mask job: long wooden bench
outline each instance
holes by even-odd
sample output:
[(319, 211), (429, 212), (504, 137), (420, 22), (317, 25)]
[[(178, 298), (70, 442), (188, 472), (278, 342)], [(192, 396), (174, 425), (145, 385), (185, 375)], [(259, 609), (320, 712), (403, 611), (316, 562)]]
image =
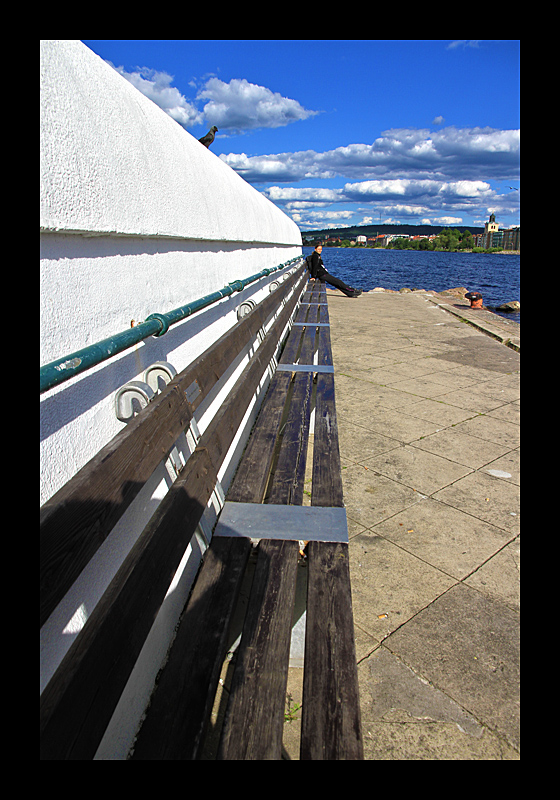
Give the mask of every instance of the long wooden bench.
[[(136, 760), (186, 760), (200, 758), (226, 649), (228, 632), (254, 540), (259, 540), (258, 557), (218, 754), (222, 759), (280, 759), (299, 539), (307, 540), (308, 582), (301, 759), (363, 758), (348, 563), (348, 550), (339, 462), (332, 362), (325, 292), (319, 283), (305, 293), (188, 602), (131, 755)], [(178, 565), (216, 485), (218, 471), (297, 305), (306, 279), (302, 267), (273, 294), (169, 384), (166, 390), (44, 507), (42, 529), (42, 618), (48, 616), (143, 484), (237, 354), (262, 330), (282, 295), (285, 304), (171, 488), (86, 623), (42, 695), (42, 757), (49, 759), (92, 759)], [(301, 506), (312, 408), (315, 412), (311, 507)]]

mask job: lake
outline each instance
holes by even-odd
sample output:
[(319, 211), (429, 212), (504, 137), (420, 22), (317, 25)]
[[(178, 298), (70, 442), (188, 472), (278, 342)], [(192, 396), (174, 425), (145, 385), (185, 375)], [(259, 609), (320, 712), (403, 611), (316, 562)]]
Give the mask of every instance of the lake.
[[(366, 291), (379, 287), (396, 290), (403, 288), (433, 290), (439, 292), (462, 285), (470, 291), (478, 291), (482, 294), (484, 306), (493, 307), (514, 300), (520, 301), (520, 254), (503, 254), (448, 253), (434, 251), (394, 250), (323, 247), (322, 256), (326, 269), (334, 276), (339, 277), (348, 284)], [(509, 319), (520, 323), (520, 313), (511, 314), (495, 312)], [(313, 252), (313, 247), (303, 247), (303, 255)]]

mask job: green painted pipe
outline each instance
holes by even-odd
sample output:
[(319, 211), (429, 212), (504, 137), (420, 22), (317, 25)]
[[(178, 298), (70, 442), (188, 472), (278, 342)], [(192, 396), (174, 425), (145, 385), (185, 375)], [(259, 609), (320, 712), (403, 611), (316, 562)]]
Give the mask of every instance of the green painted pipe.
[(133, 328), (129, 329), (49, 363), (40, 368), (40, 394), (51, 388), (129, 348), (151, 336), (162, 336), (167, 332), (170, 326), (235, 292), (240, 291), (246, 286), (301, 259), (300, 255), (274, 268), (267, 268), (256, 274), (245, 279), (231, 282), (222, 289), (164, 314), (156, 313), (152, 314), (143, 322)]

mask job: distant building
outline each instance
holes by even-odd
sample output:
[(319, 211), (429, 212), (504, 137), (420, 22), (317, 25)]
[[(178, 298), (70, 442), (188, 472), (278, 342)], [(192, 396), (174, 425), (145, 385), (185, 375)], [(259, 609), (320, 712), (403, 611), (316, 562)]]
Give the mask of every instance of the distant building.
[(411, 237), (410, 235), (406, 234), (396, 233), (398, 234), (388, 234), (384, 236), (384, 246), (385, 246), (395, 239), (400, 238), (410, 239)]
[(504, 250), (520, 250), (520, 227), (500, 230), (495, 218), (495, 214), (491, 213), (489, 220), (485, 225), (484, 233), (478, 234), (473, 234), (473, 246), (485, 248), (500, 248)]
[(500, 234), (499, 227), (495, 220), (495, 214), (491, 213), (489, 220), (485, 225), (484, 236), (484, 248), (501, 247), (502, 243), (501, 239), (503, 238)]
[(490, 218), (484, 226), (484, 233), (473, 233), (473, 247), (481, 247), (485, 248), (495, 247), (499, 247), (503, 250), (521, 250), (521, 230), (519, 227), (515, 228), (506, 228), (502, 230), (499, 229), (495, 214), (490, 214)]
[(504, 236), (503, 243), (503, 249), (508, 250), (520, 250), (520, 227), (515, 227), (503, 231)]
[(491, 213), (489, 220), (485, 225), (485, 235), (487, 236), (492, 233), (497, 232), (499, 227), (495, 220), (495, 214)]

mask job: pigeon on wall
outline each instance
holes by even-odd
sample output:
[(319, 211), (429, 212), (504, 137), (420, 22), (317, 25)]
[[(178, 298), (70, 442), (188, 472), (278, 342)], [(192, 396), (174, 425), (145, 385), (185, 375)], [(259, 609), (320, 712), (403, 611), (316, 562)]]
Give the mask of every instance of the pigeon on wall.
[(217, 126), (212, 126), (209, 132), (204, 136), (198, 140), (201, 143), (208, 148), (214, 140), (215, 134), (218, 130)]

